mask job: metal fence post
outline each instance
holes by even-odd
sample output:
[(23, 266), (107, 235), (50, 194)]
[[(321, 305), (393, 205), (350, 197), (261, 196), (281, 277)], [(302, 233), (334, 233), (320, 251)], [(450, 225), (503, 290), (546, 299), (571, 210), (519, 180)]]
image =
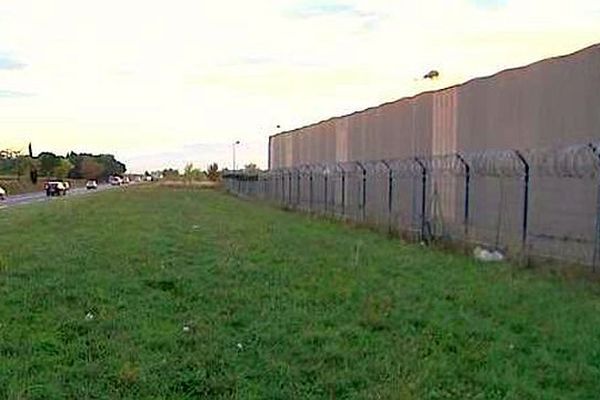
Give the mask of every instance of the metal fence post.
[(285, 180), (286, 175), (286, 171), (282, 171), (281, 180), (281, 200), (283, 205), (285, 205), (286, 201), (286, 195), (285, 184), (286, 178)]
[(264, 185), (265, 187), (264, 181), (264, 177), (263, 175), (259, 173), (257, 185), (258, 185), (257, 188), (259, 197), (262, 199), (264, 198)]
[(526, 256), (527, 248), (528, 226), (529, 197), (530, 170), (529, 164), (524, 157), (518, 150), (514, 150), (514, 152), (521, 162), (523, 167), (524, 177), (524, 193), (523, 210), (522, 233), (522, 246), (523, 256)]
[[(596, 272), (596, 266), (598, 262), (598, 258), (600, 254), (600, 180), (598, 180), (597, 196), (596, 203), (596, 210), (595, 233), (594, 246), (592, 264), (592, 272)], [(600, 171), (600, 152), (598, 148), (591, 143), (588, 145), (591, 150), (596, 157), (597, 158), (599, 171)]]
[(297, 174), (297, 185), (296, 202), (296, 206), (299, 207), (300, 203), (300, 185), (301, 175), (301, 171), (302, 170), (298, 169)]
[(292, 204), (292, 170), (290, 170), (288, 174), (288, 206), (291, 206)]
[(391, 225), (393, 202), (393, 172), (388, 162), (384, 160), (380, 161), (385, 165), (388, 171), (388, 207), (387, 212), (388, 210), (388, 231), (391, 231)]
[(311, 169), (309, 176), (309, 211), (312, 212), (313, 200), (313, 173)]
[(326, 168), (325, 169), (323, 173), (324, 175), (324, 210), (325, 214), (327, 213), (328, 203), (328, 172)]
[(273, 172), (269, 177), (268, 186), (269, 184), (269, 200), (274, 202), (276, 198), (277, 193), (276, 192), (276, 179), (275, 172)]
[(459, 152), (455, 154), (460, 163), (463, 165), (465, 173), (465, 187), (464, 210), (464, 230), (465, 240), (467, 240), (469, 232), (470, 204), (470, 186), (471, 170), (470, 166)]
[(420, 229), (421, 241), (426, 241), (426, 200), (427, 178), (427, 169), (424, 163), (417, 157), (415, 157), (414, 160), (421, 168), (422, 175), (421, 179), (422, 183), (421, 210), (421, 225)]
[(361, 220), (364, 222), (366, 219), (366, 183), (367, 178), (366, 177), (366, 173), (367, 173), (365, 168), (360, 162), (356, 161), (356, 163), (362, 171), (362, 201)]
[(342, 217), (345, 216), (345, 198), (346, 194), (345, 181), (345, 171), (342, 167), (341, 186), (341, 199), (342, 213)]

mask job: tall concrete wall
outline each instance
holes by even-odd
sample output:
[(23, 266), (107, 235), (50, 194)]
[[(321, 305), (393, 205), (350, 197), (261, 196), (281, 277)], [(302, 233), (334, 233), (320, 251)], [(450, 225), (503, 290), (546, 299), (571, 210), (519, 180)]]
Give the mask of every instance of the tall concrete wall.
[(566, 56), (548, 59), (520, 68), (503, 71), (490, 77), (475, 79), (464, 84), (404, 99), (273, 136), (270, 141), (270, 168), (274, 169), (301, 165), (345, 161), (360, 161), (437, 155), (457, 152), (470, 152), (491, 149), (523, 149), (565, 145), (589, 141), (600, 138), (600, 43)]

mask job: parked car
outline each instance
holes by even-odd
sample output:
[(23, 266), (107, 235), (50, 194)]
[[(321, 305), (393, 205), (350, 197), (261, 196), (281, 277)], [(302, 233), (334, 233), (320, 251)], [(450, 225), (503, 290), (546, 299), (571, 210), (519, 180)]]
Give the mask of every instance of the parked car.
[(96, 180), (88, 180), (86, 183), (86, 189), (89, 190), (94, 190), (98, 188), (98, 185)]
[(65, 184), (61, 181), (49, 181), (45, 183), (44, 188), (45, 191), (47, 196), (62, 196), (66, 195), (67, 190)]
[(0, 186), (0, 201), (5, 199), (7, 195), (6, 190)]

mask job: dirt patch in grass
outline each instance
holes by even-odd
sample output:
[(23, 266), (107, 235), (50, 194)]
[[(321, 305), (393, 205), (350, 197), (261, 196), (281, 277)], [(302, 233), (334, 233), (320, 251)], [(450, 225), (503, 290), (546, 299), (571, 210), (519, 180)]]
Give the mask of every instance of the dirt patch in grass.
[(223, 185), (219, 182), (207, 181), (195, 181), (189, 182), (177, 180), (171, 181), (161, 181), (159, 185), (162, 187), (173, 188), (177, 189), (178, 188), (183, 188), (183, 189), (187, 188), (208, 189), (216, 189), (221, 187)]

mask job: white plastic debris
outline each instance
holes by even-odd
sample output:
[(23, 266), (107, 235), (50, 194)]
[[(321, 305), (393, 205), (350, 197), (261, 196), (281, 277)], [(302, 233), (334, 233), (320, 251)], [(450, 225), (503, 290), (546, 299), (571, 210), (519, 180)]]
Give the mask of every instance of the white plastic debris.
[(92, 312), (88, 312), (85, 317), (86, 322), (87, 321), (90, 321), (94, 319), (95, 317), (93, 313)]
[(473, 253), (475, 258), (480, 261), (487, 262), (498, 262), (503, 261), (505, 258), (501, 251), (495, 250), (492, 251), (478, 246), (474, 249)]
[(190, 331), (190, 327), (186, 325), (184, 326), (183, 327), (183, 332), (188, 332)]
[(237, 343), (237, 347), (239, 350), (243, 350), (243, 345), (241, 343)]

